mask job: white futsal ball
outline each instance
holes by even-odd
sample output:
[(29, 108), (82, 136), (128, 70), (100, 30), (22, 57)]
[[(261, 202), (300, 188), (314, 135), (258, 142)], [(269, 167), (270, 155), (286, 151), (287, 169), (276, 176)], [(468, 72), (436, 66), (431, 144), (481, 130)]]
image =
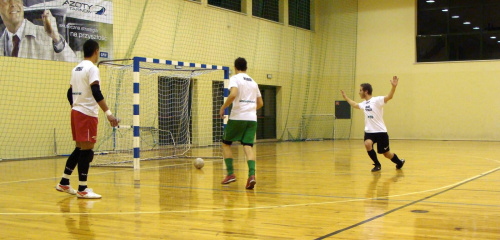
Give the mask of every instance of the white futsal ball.
[(202, 158), (198, 158), (196, 159), (195, 159), (193, 163), (196, 168), (199, 169), (203, 168), (204, 164), (204, 160)]

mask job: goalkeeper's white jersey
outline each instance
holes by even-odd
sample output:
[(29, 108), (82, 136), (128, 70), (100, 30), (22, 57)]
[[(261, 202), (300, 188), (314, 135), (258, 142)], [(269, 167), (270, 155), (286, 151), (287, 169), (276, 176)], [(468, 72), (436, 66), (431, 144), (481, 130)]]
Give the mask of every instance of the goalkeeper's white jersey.
[(89, 116), (98, 117), (98, 113), (99, 107), (92, 93), (90, 84), (91, 85), (93, 82), (100, 81), (100, 74), (99, 70), (90, 60), (84, 60), (79, 64), (72, 70), (71, 83), (73, 95), (73, 109)]

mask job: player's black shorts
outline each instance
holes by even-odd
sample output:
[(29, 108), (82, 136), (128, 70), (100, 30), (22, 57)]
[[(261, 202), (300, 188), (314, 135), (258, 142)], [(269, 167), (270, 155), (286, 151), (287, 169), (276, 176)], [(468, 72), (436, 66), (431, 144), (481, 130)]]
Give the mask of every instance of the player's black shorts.
[(386, 153), (386, 152), (390, 151), (389, 144), (389, 137), (387, 133), (388, 132), (370, 133), (366, 133), (365, 131), (364, 139), (365, 141), (368, 139), (372, 140), (374, 144), (377, 143), (377, 152), (380, 154)]

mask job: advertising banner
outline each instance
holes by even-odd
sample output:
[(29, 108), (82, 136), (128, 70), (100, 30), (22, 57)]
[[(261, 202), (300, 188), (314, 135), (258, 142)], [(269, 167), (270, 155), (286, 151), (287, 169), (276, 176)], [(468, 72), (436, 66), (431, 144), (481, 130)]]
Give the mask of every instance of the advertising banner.
[(80, 61), (83, 57), (82, 47), (84, 42), (89, 39), (96, 40), (100, 46), (100, 58), (112, 58), (113, 48), (113, 9), (111, 0), (87, 0), (83, 1), (57, 0), (0, 0), (0, 56), (6, 56), (39, 59), (75, 62)]

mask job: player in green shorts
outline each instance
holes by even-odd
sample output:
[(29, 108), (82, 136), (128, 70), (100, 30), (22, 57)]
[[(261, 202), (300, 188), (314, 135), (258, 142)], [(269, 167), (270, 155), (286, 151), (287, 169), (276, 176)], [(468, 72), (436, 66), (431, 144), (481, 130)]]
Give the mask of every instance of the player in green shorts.
[(256, 111), (264, 105), (258, 85), (251, 77), (246, 74), (247, 66), (247, 61), (243, 58), (237, 58), (235, 61), (235, 69), (236, 75), (230, 78), (229, 87), (230, 91), (229, 95), (220, 110), (220, 117), (224, 118), (226, 108), (233, 104), (231, 113), (223, 134), (223, 151), (224, 159), (227, 169), (227, 175), (221, 184), (227, 184), (236, 181), (236, 177), (234, 173), (233, 164), (233, 155), (231, 149), (231, 142), (240, 141), (243, 146), (249, 169), (249, 175), (245, 189), (253, 189), (256, 183), (255, 176), (255, 154), (253, 150), (254, 139), (257, 128), (257, 116)]

